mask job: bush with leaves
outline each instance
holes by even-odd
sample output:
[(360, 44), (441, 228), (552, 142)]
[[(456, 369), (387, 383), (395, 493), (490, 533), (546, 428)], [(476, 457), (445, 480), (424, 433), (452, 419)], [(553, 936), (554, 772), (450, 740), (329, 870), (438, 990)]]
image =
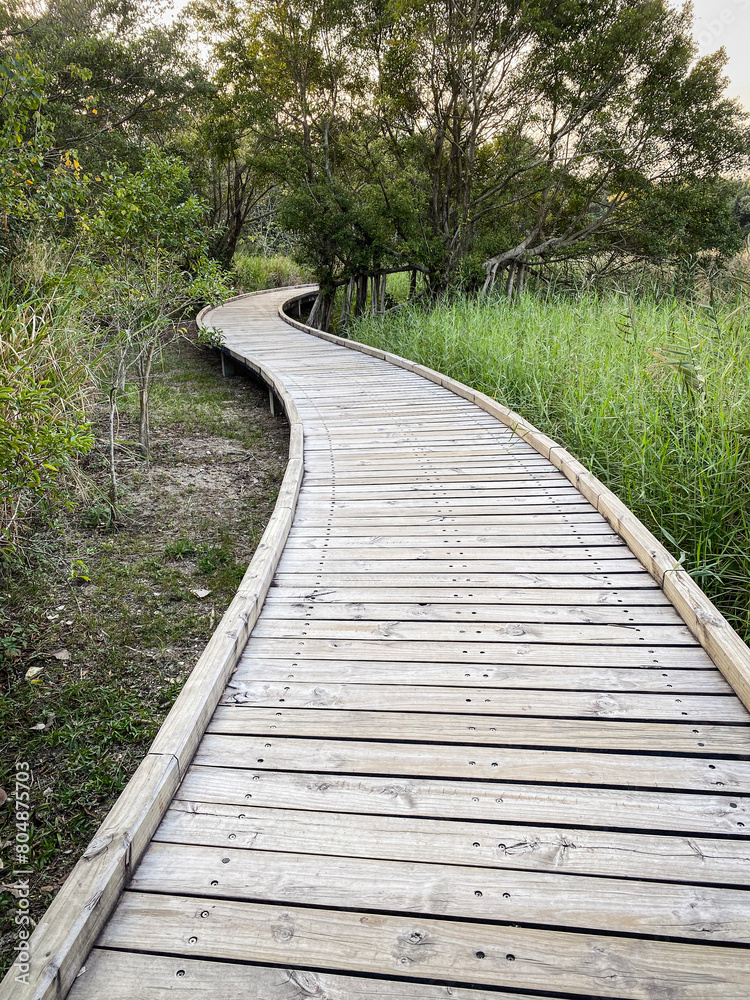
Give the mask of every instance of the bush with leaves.
[(25, 52), (10, 50), (0, 54), (0, 228), (6, 252), (18, 234), (28, 235), (30, 226), (35, 223), (58, 223), (85, 195), (90, 179), (85, 175), (74, 151), (54, 149), (54, 124), (47, 114), (45, 92), (47, 77)]
[(5, 562), (20, 555), (22, 538), (34, 515), (69, 499), (64, 476), (73, 469), (77, 456), (88, 451), (93, 445), (93, 437), (85, 413), (85, 402), (91, 383), (87, 362), (88, 348), (77, 328), (66, 324), (66, 303), (44, 301), (30, 292), (19, 301), (13, 299), (11, 282), (7, 278), (0, 287), (0, 555)]
[(127, 381), (137, 382), (140, 402), (139, 439), (146, 457), (150, 449), (149, 394), (154, 364), (164, 344), (179, 334), (179, 323), (202, 302), (214, 301), (232, 294), (219, 265), (209, 257), (207, 235), (201, 224), (206, 210), (190, 192), (187, 168), (180, 159), (152, 148), (145, 154), (143, 168), (135, 173), (117, 165), (101, 178), (105, 193), (79, 217), (79, 243), (77, 263), (70, 275), (84, 301), (89, 319), (108, 348), (104, 379), (110, 407), (110, 452), (112, 498), (116, 498), (114, 426), (118, 395)]

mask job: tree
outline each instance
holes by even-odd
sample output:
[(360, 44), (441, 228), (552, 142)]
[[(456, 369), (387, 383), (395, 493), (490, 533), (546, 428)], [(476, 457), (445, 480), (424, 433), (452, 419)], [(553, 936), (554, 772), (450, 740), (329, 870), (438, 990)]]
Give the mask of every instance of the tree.
[(41, 8), (27, 3), (9, 3), (0, 24), (0, 50), (9, 46), (24, 52), (44, 74), (44, 98), (56, 149), (74, 148), (86, 153), (87, 170), (100, 174), (112, 160), (138, 167), (141, 152), (147, 144), (163, 145), (185, 128), (185, 112), (202, 108), (213, 93), (199, 61), (188, 50), (186, 26), (178, 22), (168, 26), (161, 17), (165, 5), (157, 0), (50, 0)]
[(265, 219), (271, 209), (271, 197), (274, 187), (273, 178), (255, 166), (253, 146), (222, 101), (218, 100), (197, 127), (195, 141), (190, 148), (192, 172), (194, 182), (209, 210), (208, 225), (212, 231), (211, 252), (226, 265), (230, 265), (242, 235), (249, 228)]
[[(377, 240), (392, 258), (422, 265), (435, 292), (461, 277), (480, 274), (488, 289), (502, 272), (509, 292), (530, 267), (623, 244), (618, 220), (633, 219), (633, 205), (646, 205), (661, 192), (709, 191), (723, 173), (735, 168), (750, 151), (750, 133), (740, 106), (724, 97), (723, 52), (696, 60), (689, 8), (674, 10), (663, 0), (576, 0), (563, 4), (541, 0), (371, 0), (351, 11), (335, 0), (248, 0), (230, 5), (201, 3), (202, 22), (215, 32), (220, 84), (240, 124), (265, 144), (269, 167), (290, 190), (294, 216), (304, 222), (303, 203), (320, 226), (319, 209), (342, 217), (327, 224), (337, 249), (343, 233), (351, 235), (354, 212), (376, 204), (389, 232), (378, 229)], [(346, 265), (329, 249), (321, 267), (330, 282)], [(695, 227), (690, 242), (705, 245), (716, 237), (710, 223), (701, 234)], [(700, 222), (700, 212), (691, 214), (693, 228)]]
[(733, 216), (746, 239), (750, 233), (750, 180), (736, 183), (732, 210)]
[(504, 267), (509, 288), (527, 264), (553, 260), (611, 227), (628, 202), (657, 188), (714, 178), (735, 165), (750, 149), (749, 133), (739, 106), (724, 97), (723, 52), (696, 61), (688, 8), (676, 12), (660, 0), (589, 0), (561, 5), (437, 0), (406, 5), (410, 31), (402, 31), (403, 14), (386, 16), (384, 31), (391, 43), (384, 51), (382, 85), (390, 99), (383, 112), (383, 133), (389, 135), (399, 157), (417, 145), (428, 181), (430, 229), (444, 244), (441, 285), (478, 242), (495, 247), (484, 263), (488, 288)]
[(186, 313), (202, 301), (214, 301), (230, 293), (217, 262), (209, 259), (206, 232), (200, 227), (206, 209), (190, 192), (187, 167), (178, 159), (151, 148), (145, 155), (143, 169), (134, 173), (121, 166), (103, 178), (107, 189), (98, 202), (79, 217), (80, 241), (78, 264), (72, 278), (83, 290), (91, 320), (102, 332), (104, 341), (110, 345), (107, 389), (110, 405), (110, 456), (113, 502), (116, 497), (115, 447), (114, 428), (118, 394), (132, 371), (139, 390), (139, 439), (144, 455), (148, 458), (150, 445), (149, 394), (155, 358)]
[(9, 48), (0, 58), (0, 188), (0, 230), (8, 251), (15, 235), (26, 233), (31, 224), (41, 221), (49, 222), (65, 214), (65, 209), (85, 195), (86, 179), (74, 151), (57, 152), (52, 148), (54, 125), (47, 112), (44, 90), (48, 78), (26, 53)]

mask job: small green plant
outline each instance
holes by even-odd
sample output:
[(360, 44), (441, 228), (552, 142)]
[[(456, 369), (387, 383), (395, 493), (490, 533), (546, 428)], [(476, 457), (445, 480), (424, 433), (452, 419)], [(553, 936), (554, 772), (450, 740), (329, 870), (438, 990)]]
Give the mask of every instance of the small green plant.
[(165, 545), (165, 558), (170, 560), (179, 561), (191, 558), (197, 554), (198, 550), (196, 544), (182, 534), (179, 538)]
[(117, 510), (111, 503), (104, 499), (98, 499), (82, 510), (80, 514), (81, 521), (84, 526), (90, 528), (94, 528), (102, 532), (107, 532), (111, 530), (115, 527), (117, 516)]
[(90, 581), (90, 571), (85, 562), (81, 559), (71, 560), (69, 578), (71, 583), (81, 586), (88, 584)]
[(197, 340), (200, 345), (212, 349), (220, 349), (225, 343), (225, 337), (223, 331), (215, 327), (204, 327), (198, 330)]
[(204, 545), (199, 548), (197, 567), (199, 572), (207, 574), (213, 573), (221, 567), (230, 564), (232, 557), (231, 552), (223, 545)]
[(12, 662), (18, 660), (23, 656), (27, 649), (28, 644), (24, 631), (21, 626), (16, 625), (14, 626), (6, 626), (0, 637), (0, 661)]

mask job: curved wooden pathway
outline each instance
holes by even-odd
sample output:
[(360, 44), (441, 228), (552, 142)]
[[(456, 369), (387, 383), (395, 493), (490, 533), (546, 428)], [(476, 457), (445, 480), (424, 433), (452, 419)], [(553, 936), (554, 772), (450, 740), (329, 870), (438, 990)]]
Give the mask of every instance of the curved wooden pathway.
[(223, 329), (230, 351), (272, 371), (296, 405), (304, 432), (304, 477), (288, 538), (260, 617), (168, 810), (70, 993), (72, 1000), (162, 1000), (168, 996), (228, 1000), (387, 1000), (593, 998), (624, 1000), (748, 1000), (750, 990), (750, 717), (738, 697), (629, 547), (568, 479), (495, 417), (420, 375), (292, 329), (276, 316), (288, 291), (241, 299), (212, 312), (206, 322)]

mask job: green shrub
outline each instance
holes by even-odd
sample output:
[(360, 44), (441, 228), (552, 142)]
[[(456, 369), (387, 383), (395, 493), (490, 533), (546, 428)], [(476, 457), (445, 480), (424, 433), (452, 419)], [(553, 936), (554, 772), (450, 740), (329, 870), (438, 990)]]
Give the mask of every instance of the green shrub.
[(11, 282), (8, 277), (0, 288), (0, 557), (6, 560), (22, 555), (26, 531), (35, 514), (70, 499), (66, 473), (73, 472), (76, 456), (91, 449), (94, 441), (84, 410), (85, 400), (90, 388), (89, 347), (85, 337), (72, 327), (64, 306), (47, 303), (29, 293), (15, 302)]

